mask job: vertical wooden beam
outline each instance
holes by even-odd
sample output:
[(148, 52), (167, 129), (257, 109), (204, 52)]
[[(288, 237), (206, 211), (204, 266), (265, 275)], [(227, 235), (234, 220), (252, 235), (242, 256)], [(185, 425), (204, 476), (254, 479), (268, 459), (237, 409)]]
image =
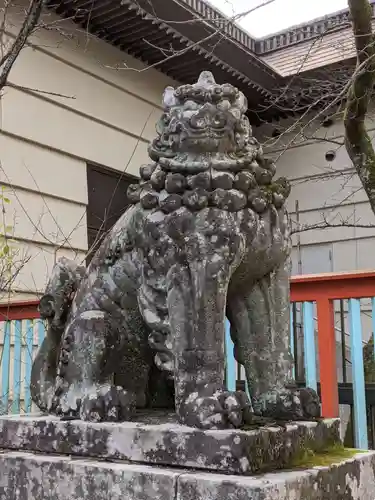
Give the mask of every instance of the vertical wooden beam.
[(329, 418), (335, 418), (339, 417), (338, 386), (337, 378), (336, 355), (336, 344), (334, 326), (334, 313), (333, 302), (324, 296), (318, 296), (316, 302), (317, 308), (318, 330), (318, 345), (321, 389), (322, 411), (323, 416)]
[(374, 360), (375, 358), (375, 297), (373, 297), (372, 300), (372, 326), (373, 344), (373, 348)]
[(236, 362), (234, 356), (234, 345), (231, 338), (230, 333), (230, 324), (227, 318), (225, 318), (225, 341), (226, 363), (226, 376), (227, 390), (232, 391), (236, 391)]
[(314, 313), (314, 306), (313, 302), (305, 302), (303, 305), (303, 314), (304, 336), (304, 358), (306, 382), (307, 387), (317, 390), (316, 352), (315, 343)]
[(364, 450), (368, 449), (367, 413), (366, 410), (365, 384), (364, 375), (363, 350), (361, 320), (360, 299), (349, 299), (349, 306), (350, 336), (352, 368), (353, 388), (354, 410), (354, 443), (356, 448)]

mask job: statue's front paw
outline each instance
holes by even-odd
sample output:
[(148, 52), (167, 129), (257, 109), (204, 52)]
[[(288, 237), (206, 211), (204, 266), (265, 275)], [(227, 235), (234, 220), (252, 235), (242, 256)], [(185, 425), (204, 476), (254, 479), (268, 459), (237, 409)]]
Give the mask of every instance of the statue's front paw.
[(270, 391), (253, 400), (254, 413), (259, 416), (268, 417), (278, 420), (306, 420), (319, 418), (321, 414), (321, 410), (320, 401), (318, 395), (313, 389), (309, 388), (286, 387), (282, 389)]
[(180, 407), (178, 412), (181, 423), (186, 425), (203, 429), (214, 429), (237, 428), (241, 427), (248, 418), (251, 411), (251, 404), (246, 394), (241, 391), (234, 392), (224, 391), (218, 391), (210, 396), (206, 395), (201, 395), (197, 392), (190, 394), (185, 401)]
[(94, 386), (87, 391), (82, 399), (80, 410), (80, 419), (93, 422), (110, 421), (122, 421), (129, 420), (136, 408), (136, 398), (134, 394), (127, 391), (122, 388), (107, 384)]

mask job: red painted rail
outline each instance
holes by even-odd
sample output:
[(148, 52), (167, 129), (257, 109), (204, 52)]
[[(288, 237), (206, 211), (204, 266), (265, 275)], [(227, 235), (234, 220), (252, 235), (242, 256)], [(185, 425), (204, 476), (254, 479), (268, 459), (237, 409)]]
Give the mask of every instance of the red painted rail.
[[(290, 284), (291, 302), (316, 302), (318, 333), (318, 349), (322, 405), (322, 412), (325, 417), (337, 417), (339, 413), (338, 388), (336, 354), (336, 341), (334, 325), (334, 306), (333, 301), (337, 299), (343, 299), (375, 297), (375, 271), (365, 271), (361, 272), (292, 276)], [(37, 308), (38, 301), (34, 300), (0, 305), (0, 321), (30, 319), (40, 318)]]
[(35, 319), (40, 317), (38, 310), (38, 300), (31, 300), (29, 301), (10, 302), (5, 304), (0, 304), (0, 321), (8, 321), (28, 319)]
[(320, 373), (322, 412), (325, 417), (339, 417), (338, 388), (336, 354), (336, 340), (334, 326), (334, 306), (333, 301), (337, 299), (343, 299), (375, 297), (375, 270), (359, 272), (295, 276), (291, 278), (291, 302), (304, 302), (308, 301), (316, 303), (318, 331), (318, 350)]

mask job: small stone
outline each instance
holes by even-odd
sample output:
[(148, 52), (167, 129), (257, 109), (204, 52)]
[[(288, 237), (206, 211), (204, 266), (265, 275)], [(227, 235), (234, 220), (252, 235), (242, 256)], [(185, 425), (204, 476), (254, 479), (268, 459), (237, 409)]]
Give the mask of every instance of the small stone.
[(138, 184), (130, 184), (127, 190), (127, 196), (128, 200), (132, 203), (136, 203), (139, 202), (140, 198), (141, 190), (142, 190), (140, 185)]
[(232, 189), (234, 180), (234, 176), (233, 174), (228, 172), (224, 172), (212, 171), (212, 188), (213, 190), (218, 189), (222, 189), (227, 190)]
[(243, 192), (246, 193), (257, 184), (254, 176), (251, 172), (245, 171), (243, 171), (238, 173), (235, 177), (233, 186), (234, 188)]
[(165, 188), (167, 192), (172, 193), (183, 193), (186, 187), (186, 180), (185, 176), (179, 173), (169, 173), (166, 178), (165, 184)]
[(166, 172), (158, 165), (152, 174), (150, 179), (150, 183), (153, 188), (157, 191), (161, 191), (164, 187), (166, 178)]
[(204, 208), (208, 205), (208, 200), (209, 196), (207, 191), (201, 188), (197, 188), (192, 191), (186, 191), (183, 197), (183, 204), (191, 210), (196, 211), (200, 210)]
[(159, 196), (159, 206), (161, 210), (165, 213), (170, 213), (176, 210), (181, 207), (182, 203), (182, 197), (176, 193), (172, 193), (170, 194), (166, 192)]
[(147, 181), (150, 180), (152, 174), (156, 168), (156, 164), (148, 164), (146, 165), (142, 165), (140, 168), (140, 175), (142, 179)]
[(141, 206), (145, 209), (151, 209), (156, 207), (158, 203), (158, 197), (157, 193), (149, 189), (143, 189), (140, 196), (140, 200)]
[(195, 175), (189, 175), (187, 178), (187, 184), (190, 189), (200, 188), (206, 190), (210, 190), (211, 184), (211, 180), (210, 173), (207, 171), (203, 172), (201, 172)]

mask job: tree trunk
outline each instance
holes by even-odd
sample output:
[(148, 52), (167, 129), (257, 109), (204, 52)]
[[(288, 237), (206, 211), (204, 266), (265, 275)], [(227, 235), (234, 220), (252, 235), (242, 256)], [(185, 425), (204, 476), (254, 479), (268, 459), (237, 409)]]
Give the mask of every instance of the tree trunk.
[(350, 83), (350, 87), (348, 91), (344, 122), (345, 128), (345, 147), (360, 179), (370, 203), (372, 210), (375, 215), (375, 153), (372, 143), (365, 126), (365, 120), (371, 100), (375, 78), (375, 52), (374, 37), (372, 31), (372, 7), (367, 0), (348, 0), (357, 55), (357, 66)]

